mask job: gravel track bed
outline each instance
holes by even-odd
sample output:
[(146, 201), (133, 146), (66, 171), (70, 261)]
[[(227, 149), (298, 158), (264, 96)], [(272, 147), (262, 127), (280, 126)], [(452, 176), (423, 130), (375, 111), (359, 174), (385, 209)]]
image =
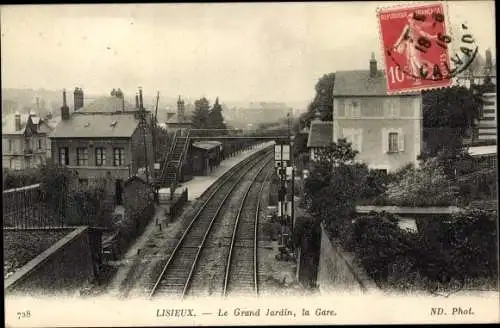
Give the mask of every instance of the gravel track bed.
[(190, 296), (194, 297), (213, 296), (221, 296), (224, 281), (227, 259), (229, 252), (236, 217), (246, 192), (251, 185), (253, 179), (263, 166), (258, 164), (248, 171), (233, 191), (226, 203), (221, 210), (221, 214), (214, 223), (211, 232), (207, 238), (206, 245), (209, 246), (202, 249), (197, 267), (193, 275), (190, 287)]

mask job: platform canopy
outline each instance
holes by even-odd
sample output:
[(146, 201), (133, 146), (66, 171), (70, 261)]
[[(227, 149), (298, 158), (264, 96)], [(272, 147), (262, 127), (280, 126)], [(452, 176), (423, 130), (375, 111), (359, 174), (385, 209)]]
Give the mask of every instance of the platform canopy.
[(207, 150), (213, 149), (219, 147), (221, 150), (222, 148), (222, 143), (217, 141), (200, 141), (196, 142), (193, 142), (192, 146), (198, 148), (202, 149)]

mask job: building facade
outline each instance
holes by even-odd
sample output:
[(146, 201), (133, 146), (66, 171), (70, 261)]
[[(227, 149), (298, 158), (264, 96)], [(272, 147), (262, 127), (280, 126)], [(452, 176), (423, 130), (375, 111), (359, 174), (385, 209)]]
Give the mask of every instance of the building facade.
[(411, 163), (418, 165), (418, 157), (421, 153), (422, 141), (422, 98), (420, 93), (411, 93), (391, 95), (387, 94), (386, 79), (383, 72), (377, 69), (377, 63), (372, 53), (369, 70), (349, 71), (337, 71), (333, 93), (334, 102), (333, 125), (333, 141), (344, 138), (351, 142), (354, 149), (359, 151), (356, 159), (367, 164), (370, 168), (384, 170), (388, 172), (395, 171)]
[(7, 115), (2, 118), (2, 164), (4, 169), (19, 170), (37, 167), (46, 163), (48, 157), (50, 157), (50, 141), (48, 137), (51, 131), (50, 126), (36, 114), (22, 114), (16, 113)]
[(483, 101), (483, 106), (481, 110), (479, 121), (477, 123), (477, 137), (478, 141), (491, 141), (496, 143), (497, 139), (497, 105), (496, 92), (492, 92), (490, 93), (485, 93), (482, 95)]
[(87, 107), (83, 105), (70, 114), (66, 101), (64, 92), (61, 113), (61, 121), (51, 134), (52, 154), (53, 161), (57, 164), (72, 169), (77, 172), (79, 183), (84, 185), (96, 180), (104, 181), (108, 195), (113, 195), (117, 204), (121, 204), (124, 185), (124, 181), (140, 172), (146, 172), (146, 166), (151, 179), (153, 166), (153, 153), (151, 129), (151, 114), (142, 107), (138, 108), (125, 103), (122, 97), (114, 96), (96, 100)]

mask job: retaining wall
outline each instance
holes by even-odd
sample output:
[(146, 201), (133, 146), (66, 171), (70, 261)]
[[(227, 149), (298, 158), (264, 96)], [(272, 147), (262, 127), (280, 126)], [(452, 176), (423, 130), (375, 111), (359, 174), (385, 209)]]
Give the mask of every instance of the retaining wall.
[(321, 229), (321, 243), (317, 282), (321, 294), (330, 294), (335, 291), (350, 292), (369, 292), (377, 289), (376, 285), (369, 279), (364, 270), (354, 263), (354, 259), (353, 255), (345, 251), (336, 243), (331, 241), (323, 226)]
[(88, 227), (78, 227), (71, 231), (64, 237), (40, 254), (17, 271), (10, 277), (4, 281), (4, 292), (10, 294), (60, 294), (75, 293), (86, 284), (94, 280), (97, 276), (97, 264), (95, 260), (99, 258), (99, 254), (95, 254), (99, 247), (94, 243), (99, 242), (100, 236), (96, 239), (95, 231), (91, 231)]

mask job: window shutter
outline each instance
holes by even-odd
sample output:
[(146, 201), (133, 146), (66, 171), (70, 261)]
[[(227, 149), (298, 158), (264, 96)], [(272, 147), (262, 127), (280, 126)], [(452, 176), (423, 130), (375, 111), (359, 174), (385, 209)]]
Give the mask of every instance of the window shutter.
[(404, 134), (400, 129), (398, 132), (398, 143), (399, 151), (402, 152), (403, 152), (405, 147), (404, 142)]
[(384, 153), (384, 154), (388, 152), (388, 141), (389, 143), (388, 137), (388, 133), (386, 128), (383, 128), (382, 131), (381, 139), (382, 147), (382, 153)]

